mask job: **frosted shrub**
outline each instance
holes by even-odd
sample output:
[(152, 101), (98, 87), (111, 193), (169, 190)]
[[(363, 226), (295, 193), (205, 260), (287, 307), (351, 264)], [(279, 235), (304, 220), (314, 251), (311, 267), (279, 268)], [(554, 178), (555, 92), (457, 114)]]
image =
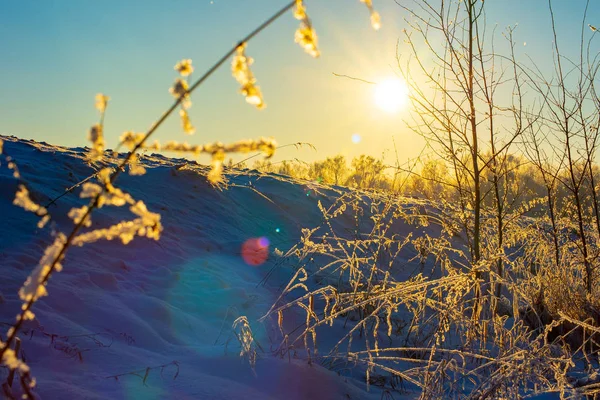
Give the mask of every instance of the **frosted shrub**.
[[(519, 315), (533, 301), (527, 294), (534, 278), (522, 268), (530, 254), (520, 253), (518, 249), (537, 251), (541, 259), (548, 258), (533, 242), (546, 240), (532, 234), (527, 223), (515, 215), (513, 224), (507, 224), (506, 240), (516, 252), (504, 258), (512, 272), (503, 279), (492, 272), (499, 256), (486, 253), (477, 266), (472, 266), (465, 248), (457, 243), (455, 234), (457, 227), (448, 216), (461, 212), (459, 207), (409, 199), (349, 192), (341, 196), (327, 208), (319, 203), (323, 216), (323, 223), (315, 228), (303, 230), (301, 241), (282, 256), (297, 259), (298, 268), (263, 320), (275, 319), (286, 346), (303, 345), (310, 362), (318, 361), (333, 368), (354, 368), (364, 372), (367, 383), (377, 382), (382, 373), (391, 377), (384, 382), (393, 382), (397, 378), (421, 391), (421, 398), (459, 397), (478, 398), (514, 398), (527, 393), (557, 392), (574, 394), (578, 390), (567, 377), (576, 366), (573, 352), (553, 333), (559, 323), (551, 322), (535, 332)], [(502, 281), (512, 294), (507, 315), (490, 314), (487, 310), (499, 308), (497, 298), (485, 290), (479, 300), (472, 293), (482, 283), (477, 272), (485, 272), (495, 281)], [(284, 321), (302, 314), (304, 322), (297, 331), (285, 331)], [(337, 218), (356, 219), (356, 231), (338, 230)], [(488, 243), (496, 237), (492, 220), (484, 228), (483, 242)], [(338, 335), (332, 347), (324, 349), (319, 345), (319, 336)], [(401, 235), (391, 227), (408, 224), (412, 233)]]

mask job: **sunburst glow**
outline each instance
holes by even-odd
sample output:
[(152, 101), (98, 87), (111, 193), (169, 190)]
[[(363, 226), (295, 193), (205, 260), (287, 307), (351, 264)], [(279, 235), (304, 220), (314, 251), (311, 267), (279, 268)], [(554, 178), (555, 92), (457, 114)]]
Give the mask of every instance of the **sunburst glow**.
[(374, 98), (375, 104), (381, 109), (387, 112), (392, 113), (398, 112), (400, 110), (407, 104), (409, 91), (406, 83), (400, 79), (392, 78), (381, 81), (375, 86)]

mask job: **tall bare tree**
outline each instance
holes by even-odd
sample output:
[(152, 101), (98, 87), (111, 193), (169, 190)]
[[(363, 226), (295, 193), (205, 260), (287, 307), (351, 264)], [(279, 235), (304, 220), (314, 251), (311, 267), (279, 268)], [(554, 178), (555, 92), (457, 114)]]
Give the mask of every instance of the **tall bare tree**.
[[(412, 29), (404, 37), (411, 54), (406, 61), (398, 57), (399, 68), (410, 89), (414, 111), (411, 129), (427, 140), (428, 144), (447, 165), (455, 180), (447, 185), (454, 193), (459, 208), (460, 222), (466, 236), (470, 255), (470, 264), (475, 270), (476, 276), (489, 282), (492, 274), (482, 274), (489, 266), (501, 280), (504, 274), (503, 259), (505, 221), (514, 202), (509, 201), (509, 193), (506, 189), (512, 176), (508, 164), (510, 148), (522, 134), (526, 125), (523, 118), (520, 73), (509, 60), (514, 59), (514, 45), (510, 28), (508, 37), (511, 53), (505, 57), (498, 57), (494, 45), (494, 33), (486, 32), (485, 4), (482, 0), (441, 1), (416, 1), (410, 6), (401, 6), (413, 16), (408, 22)], [(483, 215), (491, 212), (495, 219), (494, 235), (484, 234)], [(501, 285), (487, 288), (498, 297), (501, 293)], [(492, 208), (484, 209), (485, 200), (493, 196)], [(513, 95), (497, 95), (506, 87), (511, 88)]]

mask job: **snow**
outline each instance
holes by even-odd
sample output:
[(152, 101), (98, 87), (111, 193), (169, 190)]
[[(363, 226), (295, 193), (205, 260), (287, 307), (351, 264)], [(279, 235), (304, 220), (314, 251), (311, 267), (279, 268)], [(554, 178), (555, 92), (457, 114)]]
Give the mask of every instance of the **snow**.
[[(293, 273), (272, 254), (266, 263), (257, 267), (244, 264), (240, 254), (241, 244), (249, 238), (267, 237), (273, 249), (287, 250), (300, 239), (300, 228), (320, 225), (322, 218), (316, 200), (328, 203), (341, 194), (341, 189), (311, 187), (276, 175), (266, 176), (250, 171), (228, 175), (229, 187), (225, 190), (214, 189), (197, 171), (203, 166), (180, 167), (187, 161), (148, 154), (141, 159), (148, 172), (143, 176), (122, 175), (115, 184), (162, 216), (164, 229), (160, 242), (138, 237), (125, 247), (119, 240), (104, 241), (71, 249), (63, 262), (64, 270), (54, 275), (48, 286), (48, 297), (42, 298), (33, 309), (37, 319), (28, 322), (21, 336), (23, 352), (37, 382), (36, 393), (47, 399), (273, 399), (381, 399), (381, 392), (374, 388), (366, 390), (364, 376), (341, 376), (303, 358), (281, 358), (273, 354), (281, 341), (275, 321), (261, 323), (257, 320), (268, 311)], [(48, 208), (53, 218), (44, 229), (36, 228), (39, 217), (12, 204), (19, 183), (3, 160), (0, 169), (0, 214), (3, 218), (0, 233), (0, 254), (2, 273), (0, 284), (0, 320), (3, 336), (20, 308), (19, 289), (53, 240), (52, 230), (66, 231), (73, 225), (67, 216), (69, 209), (87, 204), (79, 196), (80, 187)], [(9, 137), (3, 137), (5, 154), (13, 158), (33, 200), (43, 205), (95, 171), (85, 161), (85, 148), (70, 149)], [(240, 354), (240, 346), (231, 328), (233, 321), (240, 315), (247, 316), (256, 339), (262, 349), (254, 371)], [(130, 216), (126, 209), (105, 207), (93, 213), (92, 228), (106, 227)], [(137, 370), (137, 375), (111, 377)], [(0, 369), (0, 381), (4, 381), (5, 371)]]

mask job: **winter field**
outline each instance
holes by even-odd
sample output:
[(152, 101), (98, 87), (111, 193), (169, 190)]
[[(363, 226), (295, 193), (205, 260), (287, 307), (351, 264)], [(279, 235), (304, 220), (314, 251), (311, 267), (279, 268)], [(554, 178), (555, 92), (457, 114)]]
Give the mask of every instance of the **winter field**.
[[(216, 188), (207, 181), (208, 168), (192, 162), (152, 154), (141, 157), (140, 165), (147, 169), (143, 176), (122, 175), (121, 184), (133, 198), (160, 212), (163, 229), (159, 241), (138, 237), (125, 246), (119, 239), (104, 240), (71, 249), (61, 272), (54, 275), (47, 296), (35, 305), (36, 318), (22, 324), (20, 356), (35, 373), (37, 391), (43, 398), (122, 399), (310, 399), (379, 399), (384, 398), (497, 397), (489, 392), (511, 393), (509, 397), (539, 393), (558, 398), (561, 390), (578, 398), (579, 387), (595, 382), (585, 363), (596, 364), (592, 356), (569, 351), (569, 331), (562, 337), (551, 331), (559, 324), (551, 321), (546, 329), (531, 318), (529, 290), (541, 276), (511, 270), (510, 300), (503, 296), (495, 315), (484, 312), (473, 322), (474, 273), (460, 268), (466, 248), (461, 234), (449, 236), (449, 227), (438, 222), (445, 211), (426, 201), (381, 193), (359, 191), (250, 170), (226, 170), (225, 183)], [(21, 182), (26, 182), (31, 200), (44, 205), (96, 171), (87, 163), (87, 149), (71, 149), (3, 136), (3, 155), (18, 166), (19, 179), (4, 161), (0, 174), (3, 190), (1, 199), (3, 280), (0, 285), (2, 326), (9, 327), (21, 303), (18, 291), (57, 231), (68, 231), (74, 222), (66, 214), (87, 203), (73, 191), (49, 206), (50, 222), (42, 229), (35, 228), (40, 217), (12, 204)], [(242, 255), (243, 243), (250, 238), (267, 238), (269, 249), (268, 261), (256, 266)], [(97, 211), (89, 230), (110, 226), (131, 218), (125, 210), (105, 207)], [(251, 332), (243, 330), (235, 320), (246, 316)], [(119, 162), (107, 155), (104, 162), (110, 166)], [(7, 380), (8, 370), (3, 370), (2, 381)], [(12, 390), (20, 392), (16, 379)]]
[[(150, 1), (142, 7), (116, 1), (99, 10), (92, 3), (40, 5), (36, 15), (12, 5), (0, 23), (16, 33), (0, 66), (0, 86), (15, 99), (0, 98), (0, 395), (7, 399), (250, 399), (254, 400), (547, 399), (600, 399), (600, 170), (597, 159), (600, 142), (600, 80), (599, 3), (588, 0), (558, 1), (409, 0), (391, 2), (360, 0), (364, 27), (344, 21), (341, 0), (329, 0), (314, 7), (324, 23), (312, 25), (312, 2), (288, 0), (273, 10), (271, 2), (257, 0), (239, 17), (240, 0), (185, 3), (189, 13), (169, 14), (162, 3)], [(388, 15), (395, 33), (390, 77), (375, 73), (373, 31), (381, 31)], [(316, 27), (323, 26), (323, 43), (338, 46), (327, 65), (326, 77), (279, 46), (286, 37), (314, 59), (322, 57)], [(167, 49), (200, 54), (199, 63), (180, 57), (168, 66), (175, 78), (165, 85), (136, 58), (145, 55), (148, 68), (164, 68)], [(95, 93), (95, 107), (71, 96), (89, 92), (88, 77), (97, 77), (117, 94)], [(42, 76), (18, 78), (36, 64), (18, 54), (31, 47), (32, 58), (52, 53)], [(84, 148), (63, 125), (77, 124), (95, 112)], [(127, 116), (139, 127), (141, 116), (148, 116), (147, 130), (114, 132)], [(158, 104), (147, 98), (158, 86), (170, 105), (154, 115)], [(46, 128), (69, 146), (46, 142), (45, 130), (33, 139), (25, 133)], [(290, 149), (315, 151), (309, 160), (283, 157)], [(512, 14), (535, 20), (520, 33)], [(224, 88), (225, 79), (239, 88), (235, 103)], [(249, 115), (265, 108), (272, 92), (276, 112)], [(122, 62), (130, 80), (107, 69)], [(89, 15), (99, 16), (104, 29), (90, 29)], [(229, 29), (241, 38), (220, 48)], [(278, 21), (285, 15), (295, 22), (295, 30)], [(367, 91), (377, 112), (364, 105)], [(363, 58), (356, 43), (371, 47)], [(235, 15), (228, 25), (215, 16)], [(114, 36), (124, 24), (131, 32)], [(111, 114), (113, 104), (127, 107)], [(148, 76), (147, 88), (136, 79)], [(272, 42), (252, 47), (259, 39)], [(62, 87), (65, 75), (74, 80)]]
[[(118, 240), (103, 241), (73, 249), (65, 263), (65, 269), (53, 279), (48, 297), (38, 303), (37, 318), (22, 327), (22, 355), (35, 373), (38, 391), (43, 398), (116, 399), (314, 399), (380, 398), (366, 392), (364, 378), (359, 375), (342, 377), (317, 363), (308, 364), (301, 345), (283, 356), (277, 356), (282, 341), (276, 320), (258, 321), (276, 301), (284, 284), (294, 274), (295, 266), (274, 255), (260, 267), (246, 264), (240, 255), (242, 243), (250, 237), (269, 237), (271, 249), (288, 250), (299, 241), (301, 224), (321, 225), (322, 217), (316, 202), (330, 203), (341, 195), (341, 191), (317, 187), (311, 196), (305, 195), (313, 186), (294, 182), (280, 176), (264, 176), (256, 172), (240, 171), (230, 177), (227, 190), (216, 190), (205, 180), (206, 169), (192, 164), (180, 169), (184, 161), (156, 155), (142, 158), (148, 173), (141, 177), (122, 177), (131, 195), (145, 202), (150, 209), (160, 210), (163, 229), (160, 242), (140, 237), (125, 246)], [(20, 307), (19, 289), (45, 249), (53, 242), (52, 231), (69, 229), (73, 222), (66, 217), (69, 210), (86, 203), (75, 194), (65, 196), (48, 209), (54, 217), (47, 228), (36, 230), (38, 217), (12, 205), (19, 182), (3, 162), (1, 176), (3, 190), (0, 208), (3, 216), (2, 242), (3, 278), (0, 285), (2, 325), (6, 331)], [(87, 165), (85, 149), (69, 149), (2, 136), (4, 151), (17, 163), (23, 181), (27, 182), (31, 197), (43, 205), (95, 171)], [(248, 361), (240, 357), (240, 344), (231, 325), (238, 316), (246, 316), (250, 322), (258, 348), (254, 373)], [(92, 228), (111, 225), (128, 217), (126, 212), (102, 209), (96, 214)], [(302, 318), (291, 313), (283, 325), (290, 330), (301, 324)], [(152, 367), (145, 379), (146, 367)], [(8, 374), (2, 370), (2, 382)]]

